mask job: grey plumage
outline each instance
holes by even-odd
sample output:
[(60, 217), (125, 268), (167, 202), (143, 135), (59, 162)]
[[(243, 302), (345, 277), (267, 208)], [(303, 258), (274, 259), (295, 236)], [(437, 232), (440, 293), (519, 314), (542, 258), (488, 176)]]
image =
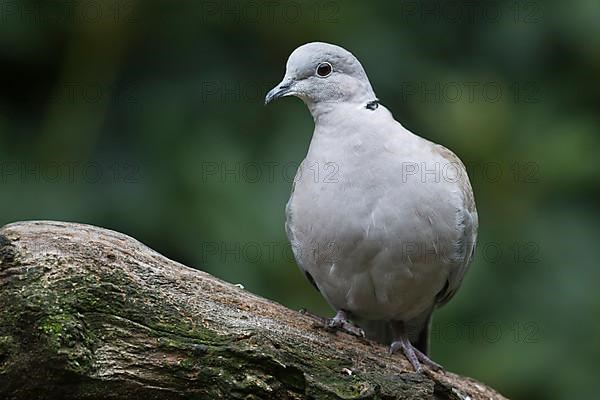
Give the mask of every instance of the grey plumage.
[[(427, 353), (427, 332), (432, 311), (435, 307), (446, 303), (457, 291), (472, 259), (477, 233), (478, 219), (471, 187), (464, 165), (450, 150), (415, 135), (403, 127), (377, 99), (363, 67), (353, 55), (340, 47), (324, 43), (309, 43), (298, 48), (289, 56), (284, 80), (267, 95), (266, 102), (282, 96), (296, 95), (306, 103), (315, 121), (315, 130), (306, 156), (295, 180), (286, 210), (286, 229), (298, 264), (336, 312), (342, 310), (373, 339), (388, 344), (401, 337), (406, 338), (423, 353)], [(322, 172), (317, 179), (307, 171), (315, 168)]]

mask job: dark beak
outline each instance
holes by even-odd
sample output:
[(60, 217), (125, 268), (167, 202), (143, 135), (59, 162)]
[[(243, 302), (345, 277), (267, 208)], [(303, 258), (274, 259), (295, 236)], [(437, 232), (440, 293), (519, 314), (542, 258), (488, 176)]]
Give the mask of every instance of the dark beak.
[(275, 100), (286, 95), (290, 94), (292, 87), (292, 82), (288, 81), (283, 81), (278, 85), (274, 88), (268, 92), (265, 98), (265, 105), (266, 105)]

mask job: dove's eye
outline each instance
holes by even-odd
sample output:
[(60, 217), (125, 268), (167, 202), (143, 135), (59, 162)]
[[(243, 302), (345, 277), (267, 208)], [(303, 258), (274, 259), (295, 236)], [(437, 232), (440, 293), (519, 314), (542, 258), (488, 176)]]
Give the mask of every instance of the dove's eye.
[(332, 67), (330, 63), (326, 62), (322, 62), (317, 66), (317, 70), (316, 71), (318, 76), (322, 77), (326, 77), (330, 75), (332, 72)]

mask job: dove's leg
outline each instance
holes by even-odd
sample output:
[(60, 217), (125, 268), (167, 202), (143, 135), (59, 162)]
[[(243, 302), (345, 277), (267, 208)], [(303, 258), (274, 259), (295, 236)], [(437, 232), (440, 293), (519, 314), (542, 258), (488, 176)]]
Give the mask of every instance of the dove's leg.
[(364, 337), (365, 335), (363, 330), (350, 322), (347, 314), (344, 310), (339, 310), (334, 317), (327, 320), (328, 327), (332, 329), (338, 329), (354, 335), (360, 337)]
[(317, 315), (311, 313), (305, 310), (301, 310), (302, 313), (311, 317), (319, 321), (323, 328), (330, 330), (339, 330), (355, 336), (361, 337), (365, 337), (364, 331), (360, 328), (350, 322), (348, 316), (346, 312), (342, 310), (338, 310), (336, 314), (333, 318), (324, 318)]
[(392, 325), (396, 339), (391, 343), (389, 351), (392, 354), (399, 350), (401, 350), (413, 367), (417, 373), (422, 373), (422, 368), (420, 362), (428, 366), (434, 370), (443, 370), (442, 366), (433, 361), (418, 349), (411, 344), (404, 326), (403, 322), (399, 321), (397, 322), (393, 322)]

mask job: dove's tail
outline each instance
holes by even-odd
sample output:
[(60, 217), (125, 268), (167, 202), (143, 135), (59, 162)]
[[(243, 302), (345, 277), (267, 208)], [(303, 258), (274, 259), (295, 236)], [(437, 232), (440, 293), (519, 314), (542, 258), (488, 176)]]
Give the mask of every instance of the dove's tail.
[[(412, 345), (428, 356), (429, 348), (429, 339), (432, 311), (428, 312), (412, 320), (407, 321), (403, 324), (407, 332)], [(393, 341), (397, 339), (394, 329), (394, 322), (355, 319), (354, 321), (365, 333), (366, 337), (370, 339), (389, 346)]]

